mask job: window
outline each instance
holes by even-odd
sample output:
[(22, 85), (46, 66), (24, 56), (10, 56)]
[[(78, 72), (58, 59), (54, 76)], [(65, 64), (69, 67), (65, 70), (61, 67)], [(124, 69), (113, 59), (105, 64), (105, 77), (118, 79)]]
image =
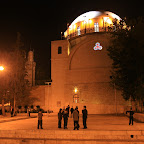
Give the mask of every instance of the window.
[(94, 30), (95, 32), (99, 32), (99, 24), (98, 23), (94, 23)]
[(62, 47), (58, 47), (58, 54), (62, 54)]
[(73, 102), (75, 103), (79, 103), (79, 97), (76, 93), (73, 97)]
[(80, 26), (78, 26), (77, 30), (77, 34), (78, 36), (81, 35)]

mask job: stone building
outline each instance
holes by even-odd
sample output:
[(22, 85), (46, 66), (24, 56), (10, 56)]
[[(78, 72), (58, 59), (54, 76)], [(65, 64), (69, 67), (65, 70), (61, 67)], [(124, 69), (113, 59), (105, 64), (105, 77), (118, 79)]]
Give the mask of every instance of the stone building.
[(57, 111), (61, 107), (69, 105), (74, 107), (78, 106), (80, 110), (85, 104), (88, 108), (90, 113), (108, 113), (123, 112), (126, 102), (122, 97), (120, 91), (116, 91), (113, 87), (110, 86), (110, 81), (112, 61), (107, 54), (107, 48), (110, 44), (111, 37), (110, 33), (115, 31), (116, 27), (114, 26), (112, 21), (116, 19), (120, 22), (121, 18), (115, 14), (111, 12), (90, 11), (81, 15), (74, 20), (68, 28), (64, 34), (66, 40), (51, 41), (51, 71), (52, 87), (51, 85), (52, 92), (49, 98), (50, 103), (49, 108)]
[(120, 21), (121, 19), (119, 16), (111, 12), (105, 11), (104, 12), (98, 11), (91, 11), (81, 15), (74, 20), (68, 27), (64, 35), (65, 39), (61, 40), (51, 41), (51, 76), (52, 82), (48, 82), (43, 88), (44, 92), (43, 96), (40, 96), (40, 99), (44, 99), (42, 103), (44, 109), (48, 110), (53, 110), (54, 112), (58, 112), (59, 108), (69, 105), (74, 107), (78, 105), (80, 112), (85, 104), (89, 112), (89, 114), (116, 113), (116, 112), (121, 113), (123, 112), (125, 107), (127, 104), (121, 95), (121, 92), (110, 86), (110, 78), (111, 74), (112, 60), (108, 57), (107, 52), (107, 48), (110, 44), (111, 36), (111, 32), (113, 32), (117, 29), (113, 23), (114, 20)]

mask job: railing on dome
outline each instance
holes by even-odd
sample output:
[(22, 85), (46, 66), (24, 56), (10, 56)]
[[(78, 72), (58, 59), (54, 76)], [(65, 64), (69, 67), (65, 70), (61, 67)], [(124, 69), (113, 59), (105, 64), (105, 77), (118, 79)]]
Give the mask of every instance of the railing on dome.
[(114, 32), (115, 31), (115, 27), (99, 27), (99, 31), (95, 31), (95, 29), (93, 28), (89, 28), (83, 29), (78, 32), (78, 30), (77, 30), (74, 32), (70, 34), (66, 37), (68, 39), (82, 35), (90, 33), (94, 33), (103, 32)]

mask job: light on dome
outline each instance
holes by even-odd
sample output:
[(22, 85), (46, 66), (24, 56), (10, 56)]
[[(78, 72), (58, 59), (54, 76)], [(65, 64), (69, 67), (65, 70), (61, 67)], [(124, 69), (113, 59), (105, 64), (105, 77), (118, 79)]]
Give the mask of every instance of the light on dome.
[(112, 22), (110, 18), (108, 17), (103, 17), (104, 22), (110, 24), (112, 24)]
[(103, 17), (104, 22), (108, 22), (106, 21), (110, 18), (108, 17)]
[(89, 19), (89, 23), (92, 23), (92, 21), (93, 20)]

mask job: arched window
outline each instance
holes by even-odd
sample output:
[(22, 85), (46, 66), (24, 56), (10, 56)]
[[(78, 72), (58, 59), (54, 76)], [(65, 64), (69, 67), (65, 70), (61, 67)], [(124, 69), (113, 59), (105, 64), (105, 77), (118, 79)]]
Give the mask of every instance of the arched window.
[(62, 54), (62, 47), (60, 45), (58, 48), (58, 54)]
[(81, 35), (80, 26), (78, 26), (77, 30), (77, 34), (78, 36)]
[(79, 103), (79, 97), (76, 93), (73, 97), (73, 102), (75, 103)]
[(94, 30), (95, 32), (99, 32), (99, 24), (98, 23), (94, 23)]

